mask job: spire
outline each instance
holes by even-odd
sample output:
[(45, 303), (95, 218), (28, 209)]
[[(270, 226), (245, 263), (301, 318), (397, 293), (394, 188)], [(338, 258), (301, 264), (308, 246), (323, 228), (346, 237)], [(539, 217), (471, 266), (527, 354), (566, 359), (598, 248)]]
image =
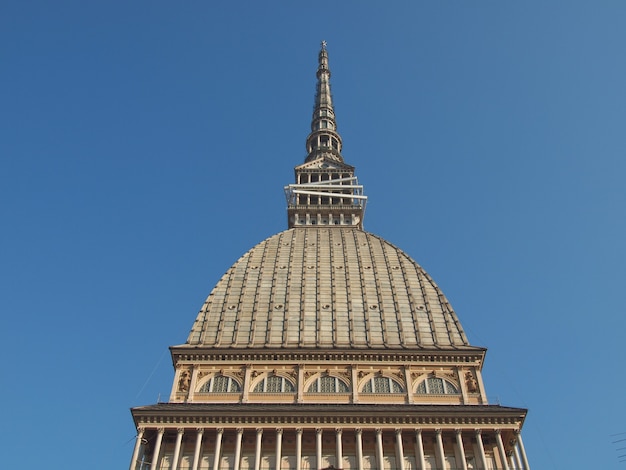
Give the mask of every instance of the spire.
[(314, 108), (311, 125), (311, 133), (307, 138), (306, 145), (308, 154), (304, 162), (308, 162), (324, 156), (336, 161), (343, 162), (341, 154), (342, 142), (341, 138), (335, 129), (337, 129), (332, 101), (330, 82), (331, 73), (329, 68), (328, 59), (328, 53), (326, 47), (326, 41), (322, 41), (318, 58), (317, 83)]
[(362, 229), (365, 206), (367, 198), (363, 193), (363, 186), (359, 184), (354, 172), (354, 167), (345, 163), (341, 154), (342, 141), (337, 131), (330, 87), (330, 72), (326, 47), (326, 42), (322, 41), (318, 58), (317, 81), (317, 89), (311, 125), (311, 131), (306, 140), (308, 154), (304, 163), (295, 167), (296, 182), (285, 187), (288, 209), (288, 227), (354, 227)]

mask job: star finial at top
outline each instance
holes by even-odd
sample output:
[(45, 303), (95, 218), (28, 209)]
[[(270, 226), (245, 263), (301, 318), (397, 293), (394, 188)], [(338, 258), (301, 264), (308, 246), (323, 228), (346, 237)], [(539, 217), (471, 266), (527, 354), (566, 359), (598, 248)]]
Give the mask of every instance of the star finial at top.
[(325, 50), (327, 45), (327, 42), (324, 40), (321, 41), (321, 46), (323, 50)]

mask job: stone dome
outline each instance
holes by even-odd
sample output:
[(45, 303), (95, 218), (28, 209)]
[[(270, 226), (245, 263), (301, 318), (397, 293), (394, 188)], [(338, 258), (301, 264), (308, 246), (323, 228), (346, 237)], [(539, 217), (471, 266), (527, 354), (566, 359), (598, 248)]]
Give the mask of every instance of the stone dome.
[(405, 253), (382, 238), (354, 227), (302, 227), (283, 231), (261, 242), (245, 254), (225, 273), (206, 300), (190, 332), (186, 345), (214, 348), (328, 349), (464, 349), (471, 348), (455, 312), (439, 288), (425, 271)]

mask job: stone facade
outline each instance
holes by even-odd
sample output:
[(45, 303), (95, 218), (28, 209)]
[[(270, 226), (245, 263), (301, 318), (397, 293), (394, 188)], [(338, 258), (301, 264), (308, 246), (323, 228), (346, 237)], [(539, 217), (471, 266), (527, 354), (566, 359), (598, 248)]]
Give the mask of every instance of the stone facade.
[(176, 373), (168, 402), (131, 409), (138, 432), (129, 470), (306, 469), (530, 469), (520, 434), (527, 410), (488, 403), (481, 373), (486, 350), (470, 345), (457, 316), (438, 286), (414, 260), (389, 242), (362, 229), (366, 198), (353, 170), (344, 160), (332, 102), (328, 56), (324, 42), (319, 55), (316, 97), (305, 162), (295, 168), (295, 183), (285, 187), (288, 204), (288, 229), (263, 241), (241, 257), (218, 282), (197, 316), (186, 343), (170, 348)]

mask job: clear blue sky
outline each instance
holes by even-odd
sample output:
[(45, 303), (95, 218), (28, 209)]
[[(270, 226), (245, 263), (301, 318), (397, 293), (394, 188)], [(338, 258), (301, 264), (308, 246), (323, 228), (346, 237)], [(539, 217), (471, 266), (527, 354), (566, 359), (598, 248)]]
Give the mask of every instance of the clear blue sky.
[(252, 245), (287, 227), (283, 186), (293, 181), (293, 166), (303, 161), (313, 101), (318, 43), (327, 39), (338, 123), (346, 160), (354, 166), (369, 198), (365, 227), (404, 249), (428, 271), (450, 299), (473, 345), (489, 347), (484, 373), (488, 396), (505, 405), (530, 408), (523, 435), (533, 469), (620, 469), (615, 433), (626, 432), (625, 406), (626, 176), (626, 3), (622, 1), (426, 1), (386, 2), (32, 1), (4, 0), (0, 5), (0, 162), (0, 244), (0, 338), (4, 353), (0, 438), (3, 469), (34, 468), (113, 469), (128, 467), (134, 433), (129, 408), (168, 398), (173, 372), (167, 346), (183, 343), (200, 306), (223, 272)]

